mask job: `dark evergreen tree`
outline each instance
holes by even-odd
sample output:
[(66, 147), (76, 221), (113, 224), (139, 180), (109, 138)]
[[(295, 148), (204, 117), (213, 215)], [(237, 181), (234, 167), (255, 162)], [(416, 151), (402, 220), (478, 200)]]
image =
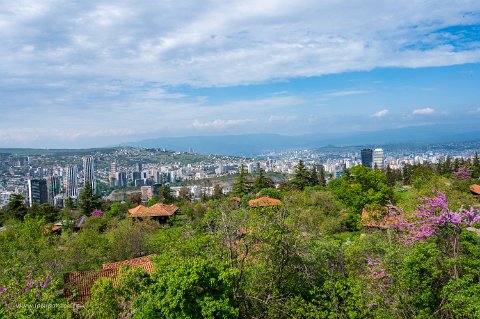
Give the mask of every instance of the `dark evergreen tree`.
[(444, 167), (442, 173), (443, 174), (447, 174), (452, 173), (453, 170), (451, 158), (450, 156), (447, 156), (443, 166)]
[(321, 186), (326, 186), (326, 182), (325, 169), (323, 165), (319, 165), (318, 174), (318, 184)]
[(223, 196), (223, 189), (219, 184), (215, 184), (214, 186), (213, 193), (213, 198), (216, 199), (221, 199)]
[(454, 161), (453, 166), (453, 172), (455, 172), (460, 168), (461, 164), (460, 160), (457, 157)]
[(39, 218), (43, 218), (47, 222), (52, 222), (56, 221), (59, 217), (60, 210), (52, 205), (45, 203), (40, 205), (36, 204), (32, 205), (33, 206), (28, 209), (28, 214), (32, 216), (33, 217)]
[(172, 196), (170, 188), (168, 184), (164, 184), (160, 187), (159, 191), (159, 195), (158, 196), (159, 202), (166, 204), (170, 204), (174, 202), (174, 197)]
[(257, 192), (265, 188), (272, 188), (274, 185), (273, 181), (269, 178), (270, 177), (265, 176), (265, 173), (263, 169), (260, 169), (259, 175), (257, 177), (254, 181), (253, 186), (254, 193), (255, 192)]
[(385, 171), (385, 174), (387, 179), (387, 183), (389, 186), (393, 186), (395, 184), (396, 180), (395, 173), (388, 164)]
[(15, 219), (22, 220), (25, 215), (26, 215), (28, 210), (24, 203), (24, 197), (19, 194), (12, 194), (9, 199), (8, 203), (0, 212), (0, 222), (2, 223), (9, 219)]
[(85, 187), (79, 196), (79, 203), (78, 205), (81, 211), (81, 213), (89, 216), (94, 209), (101, 208), (100, 197), (94, 194), (93, 195), (93, 190), (91, 184), (86, 182)]
[(247, 177), (244, 171), (244, 165), (242, 164), (240, 168), (240, 172), (239, 175), (235, 181), (232, 188), (232, 193), (235, 195), (241, 196), (246, 194), (250, 191), (251, 187), (250, 188), (250, 183), (247, 179)]
[(291, 188), (299, 190), (303, 190), (305, 187), (310, 185), (311, 183), (311, 175), (309, 171), (306, 168), (303, 161), (301, 159), (296, 166), (294, 176), (292, 180), (290, 180), (289, 184)]
[(181, 200), (190, 201), (192, 196), (189, 188), (185, 186), (184, 186), (180, 189), (179, 194), (179, 199)]
[(475, 153), (475, 157), (473, 158), (472, 169), (472, 178), (479, 178), (480, 176), (480, 160), (478, 154), (479, 153)]

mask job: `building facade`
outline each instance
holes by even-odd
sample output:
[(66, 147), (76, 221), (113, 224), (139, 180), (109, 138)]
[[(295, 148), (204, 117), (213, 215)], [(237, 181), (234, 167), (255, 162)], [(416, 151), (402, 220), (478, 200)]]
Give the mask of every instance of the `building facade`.
[(373, 150), (371, 149), (362, 149), (361, 152), (361, 161), (363, 166), (367, 167), (372, 168), (373, 160)]
[(374, 150), (373, 157), (373, 163), (374, 167), (381, 169), (385, 168), (384, 167), (384, 153), (383, 149), (379, 148), (378, 148)]
[(39, 204), (48, 203), (47, 181), (44, 179), (32, 179), (28, 181), (29, 206), (32, 207), (34, 203), (35, 204)]
[(96, 186), (95, 165), (95, 160), (93, 156), (88, 156), (83, 159), (84, 175), (84, 177), (85, 185), (90, 184), (92, 188), (93, 194), (96, 194)]
[(66, 167), (65, 184), (65, 193), (66, 197), (77, 198), (78, 196), (78, 180), (77, 178), (78, 170), (76, 165), (70, 165)]

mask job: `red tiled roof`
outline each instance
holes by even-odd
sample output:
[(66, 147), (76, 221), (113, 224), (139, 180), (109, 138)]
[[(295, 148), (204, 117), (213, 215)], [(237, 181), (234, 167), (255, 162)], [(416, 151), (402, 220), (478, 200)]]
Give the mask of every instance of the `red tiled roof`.
[(64, 273), (64, 297), (68, 299), (73, 302), (80, 303), (84, 304), (91, 296), (91, 289), (93, 285), (98, 279), (103, 278), (107, 278), (116, 277), (118, 274), (118, 269), (102, 269), (104, 270), (94, 271), (74, 272)]
[(47, 233), (59, 231), (61, 228), (61, 226), (59, 225), (55, 226), (51, 227), (53, 228), (46, 227), (44, 230), (44, 234), (48, 234)]
[(147, 207), (140, 205), (136, 207), (129, 210), (129, 217), (151, 217), (170, 216), (174, 214), (178, 210), (178, 206), (174, 205), (175, 204), (169, 205), (158, 203), (150, 207)]
[(135, 214), (143, 212), (147, 210), (148, 208), (143, 205), (139, 205), (131, 209), (129, 209), (129, 213), (131, 214)]
[(475, 194), (478, 195), (480, 195), (480, 185), (476, 184), (474, 184), (470, 186), (470, 191)]
[(138, 267), (144, 269), (147, 273), (151, 274), (153, 271), (153, 264), (149, 258), (155, 255), (149, 255), (137, 258), (122, 261), (111, 263), (102, 264), (102, 269), (118, 269), (122, 266), (125, 265), (129, 265), (133, 267)]
[(248, 205), (251, 207), (259, 207), (276, 206), (283, 205), (283, 203), (279, 200), (265, 196), (263, 197), (256, 199), (249, 200)]
[(118, 272), (121, 266), (126, 265), (141, 268), (149, 274), (153, 273), (153, 264), (150, 259), (153, 255), (146, 256), (137, 258), (113, 263), (107, 263), (102, 265), (102, 270), (87, 271), (79, 272), (70, 272), (64, 274), (64, 296), (71, 301), (84, 304), (91, 296), (91, 288), (98, 279), (103, 278), (113, 278), (115, 286), (116, 284), (116, 277), (118, 276)]
[(361, 222), (363, 227), (371, 228), (375, 228), (388, 229), (393, 222), (394, 222), (393, 217), (387, 216), (382, 217), (384, 218), (376, 219), (374, 215), (378, 215), (378, 212), (370, 212), (364, 209), (363, 208), (361, 218)]

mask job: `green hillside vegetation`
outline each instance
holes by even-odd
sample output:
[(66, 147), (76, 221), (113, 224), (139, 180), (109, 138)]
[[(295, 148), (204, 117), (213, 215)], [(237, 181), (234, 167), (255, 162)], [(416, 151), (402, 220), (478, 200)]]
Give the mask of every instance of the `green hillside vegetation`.
[[(448, 167), (408, 166), (402, 171), (379, 171), (357, 166), (346, 171), (342, 178), (330, 181), (326, 186), (322, 172), (308, 169), (300, 162), (292, 179), (275, 190), (269, 176), (262, 173), (255, 175), (237, 174), (232, 195), (226, 198), (217, 191), (214, 198), (203, 197), (200, 202), (191, 203), (186, 196), (176, 201), (180, 212), (164, 226), (150, 220), (132, 222), (126, 215), (128, 209), (138, 205), (138, 198), (132, 198), (126, 204), (103, 202), (85, 192), (78, 207), (72, 205), (61, 211), (47, 206), (26, 208), (18, 195), (1, 211), (0, 254), (0, 317), (7, 318), (480, 318), (480, 240), (475, 230), (480, 220), (479, 201), (469, 190), (470, 185), (480, 182), (478, 161), (450, 163)], [(72, 304), (63, 298), (63, 274), (67, 272), (102, 269), (100, 265), (153, 254), (154, 271), (151, 275), (138, 268), (122, 267), (115, 283), (110, 279), (100, 279), (93, 285), (91, 298), (83, 307)], [(280, 199), (283, 205), (267, 207), (250, 207), (247, 201), (262, 196)], [(69, 222), (83, 213), (89, 216), (84, 226), (77, 232)], [(61, 233), (44, 232), (54, 221), (65, 221)], [(366, 211), (371, 213), (368, 221), (377, 226), (387, 219), (390, 227), (368, 226), (362, 216)], [(157, 201), (172, 202), (163, 189), (149, 205)], [(57, 306), (53, 307), (32, 307), (36, 304)]]

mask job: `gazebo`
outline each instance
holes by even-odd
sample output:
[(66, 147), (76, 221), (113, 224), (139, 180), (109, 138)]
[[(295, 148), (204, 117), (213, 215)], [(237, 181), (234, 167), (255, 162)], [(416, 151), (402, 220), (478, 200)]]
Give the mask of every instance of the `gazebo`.
[(128, 211), (128, 216), (132, 218), (142, 219), (145, 218), (151, 218), (163, 224), (168, 222), (169, 217), (175, 214), (178, 210), (178, 206), (173, 204), (169, 205), (158, 203), (150, 207), (147, 207), (143, 205), (138, 205), (137, 207), (133, 208)]

